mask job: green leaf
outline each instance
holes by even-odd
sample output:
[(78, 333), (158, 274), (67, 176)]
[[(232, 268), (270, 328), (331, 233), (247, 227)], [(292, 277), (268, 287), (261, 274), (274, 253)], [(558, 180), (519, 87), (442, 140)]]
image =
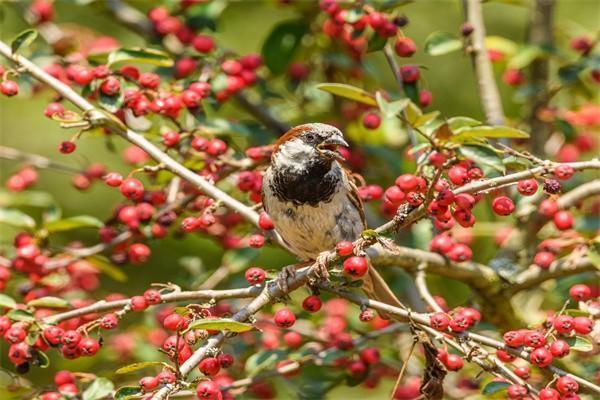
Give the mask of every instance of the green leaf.
[(462, 49), (463, 44), (461, 40), (452, 34), (445, 32), (440, 31), (432, 33), (426, 38), (424, 48), (426, 54), (433, 56), (443, 55), (458, 50)]
[(569, 315), (574, 317), (581, 316), (589, 317), (589, 313), (585, 311), (578, 309), (566, 309), (564, 312), (564, 314)]
[(495, 393), (506, 389), (511, 385), (509, 382), (493, 381), (489, 383), (482, 389), (482, 394), (486, 395), (490, 395)]
[(488, 166), (500, 172), (505, 172), (505, 167), (498, 153), (488, 146), (486, 145), (474, 145), (463, 145), (458, 148), (458, 152), (467, 158), (475, 162), (481, 166)]
[(204, 319), (196, 320), (190, 323), (188, 329), (197, 329), (216, 330), (221, 331), (226, 330), (238, 333), (252, 330), (254, 328), (251, 324), (239, 322), (232, 319), (224, 318), (217, 318), (213, 319), (212, 318), (208, 319)]
[(83, 400), (98, 400), (106, 397), (110, 395), (114, 389), (114, 385), (109, 379), (100, 377), (94, 380), (90, 386), (83, 392), (82, 397)]
[(246, 361), (244, 368), (247, 375), (251, 377), (256, 375), (262, 371), (270, 367), (275, 365), (276, 362), (281, 360), (287, 358), (286, 353), (281, 350), (269, 350), (255, 353), (249, 357)]
[(584, 66), (579, 64), (572, 64), (561, 67), (558, 71), (558, 75), (563, 85), (570, 85), (576, 82), (579, 78), (579, 74), (584, 70)]
[(273, 74), (278, 74), (283, 73), (293, 58), (301, 43), (302, 39), (309, 29), (305, 21), (301, 20), (289, 20), (280, 23), (275, 26), (265, 41), (262, 48), (261, 53), (265, 64)]
[(384, 48), (387, 42), (387, 38), (383, 37), (379, 35), (373, 35), (369, 41), (368, 43), (367, 52), (369, 53), (373, 52), (378, 51)]
[(147, 48), (121, 48), (111, 52), (108, 57), (108, 65), (110, 69), (118, 65), (123, 64), (138, 63), (149, 64), (164, 67), (169, 67), (173, 65), (173, 59), (166, 53), (159, 50)]
[(322, 83), (316, 85), (316, 88), (330, 93), (334, 95), (355, 101), (365, 104), (373, 106), (378, 106), (377, 102), (373, 96), (369, 93), (364, 90), (354, 86), (345, 84), (335, 83)]
[(18, 50), (22, 47), (27, 47), (37, 38), (38, 34), (36, 30), (32, 29), (28, 29), (21, 32), (12, 40), (11, 45), (11, 50), (13, 54), (16, 54)]
[(26, 229), (34, 229), (36, 224), (35, 220), (28, 215), (18, 210), (14, 209), (10, 209), (0, 208), (0, 224), (4, 224), (19, 228)]
[(464, 127), (471, 127), (481, 125), (483, 124), (479, 121), (468, 117), (453, 117), (449, 119), (448, 118), (447, 122), (451, 131), (455, 132), (457, 130)]
[(508, 64), (508, 68), (521, 69), (526, 67), (538, 58), (542, 57), (545, 53), (541, 47), (535, 46), (525, 46), (517, 51), (517, 53), (509, 60)]
[(11, 320), (16, 321), (31, 322), (35, 320), (35, 318), (32, 313), (24, 310), (21, 310), (13, 309), (6, 314)]
[(427, 124), (432, 121), (436, 119), (440, 114), (440, 112), (438, 111), (434, 111), (424, 114), (417, 118), (413, 125), (416, 127), (420, 127)]
[(46, 296), (48, 297), (43, 297), (32, 300), (26, 304), (29, 306), (41, 308), (68, 308), (72, 305), (66, 300), (58, 297)]
[(48, 356), (44, 352), (40, 351), (36, 351), (35, 354), (35, 363), (34, 365), (40, 368), (48, 368), (50, 365), (50, 361)]
[(4, 190), (0, 190), (0, 208), (25, 206), (45, 208), (56, 204), (53, 198), (49, 193), (38, 191), (27, 191), (15, 193)]
[(517, 52), (518, 46), (514, 41), (498, 36), (487, 36), (485, 39), (485, 45), (487, 49), (491, 49), (499, 51), (503, 53), (508, 56), (511, 56)]
[(109, 259), (103, 256), (99, 255), (94, 255), (85, 259), (90, 262), (103, 272), (105, 274), (114, 280), (118, 282), (126, 282), (128, 279), (127, 275), (120, 269), (112, 264)]
[(565, 120), (560, 118), (556, 118), (555, 123), (557, 127), (564, 135), (567, 141), (573, 140), (575, 137), (577, 133), (575, 128), (569, 122)]
[(529, 160), (514, 156), (508, 156), (510, 157), (503, 158), (502, 161), (505, 167), (515, 171), (520, 171), (531, 168), (533, 164)]
[(376, 92), (376, 100), (379, 107), (383, 115), (387, 118), (391, 118), (396, 116), (405, 109), (410, 101), (409, 99), (402, 99), (391, 102), (388, 102), (383, 96), (380, 92)]
[(14, 309), (17, 305), (16, 301), (7, 295), (0, 293), (0, 308), (9, 308)]
[(120, 388), (115, 392), (114, 397), (115, 400), (127, 400), (131, 399), (136, 398), (143, 394), (139, 386), (125, 386)]
[(100, 91), (99, 102), (101, 107), (110, 112), (113, 113), (119, 110), (123, 104), (124, 100), (124, 92), (122, 89), (118, 94), (113, 96), (109, 96), (101, 92)]
[(478, 126), (474, 127), (464, 127), (452, 132), (455, 134), (451, 139), (452, 142), (465, 142), (471, 139), (488, 138), (529, 138), (529, 134), (518, 129), (504, 126)]
[(120, 368), (115, 371), (115, 374), (124, 374), (155, 366), (169, 366), (166, 363), (157, 361), (149, 361), (147, 362), (140, 362), (131, 364)]
[(574, 336), (576, 337), (571, 337), (566, 339), (566, 341), (569, 345), (571, 350), (583, 352), (589, 352), (593, 350), (593, 345), (591, 341), (581, 336)]
[(104, 224), (100, 220), (91, 216), (83, 215), (81, 216), (76, 216), (50, 222), (45, 225), (46, 230), (51, 233), (61, 232), (75, 229), (84, 228), (101, 228)]

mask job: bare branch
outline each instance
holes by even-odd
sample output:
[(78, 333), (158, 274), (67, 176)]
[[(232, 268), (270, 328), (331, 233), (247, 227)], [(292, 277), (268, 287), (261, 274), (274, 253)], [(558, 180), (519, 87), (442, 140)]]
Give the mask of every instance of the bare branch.
[(53, 169), (59, 171), (78, 174), (84, 172), (82, 169), (70, 165), (57, 162), (37, 154), (27, 153), (13, 148), (4, 146), (0, 146), (0, 159), (4, 159), (9, 160), (25, 162), (28, 164), (40, 169)]

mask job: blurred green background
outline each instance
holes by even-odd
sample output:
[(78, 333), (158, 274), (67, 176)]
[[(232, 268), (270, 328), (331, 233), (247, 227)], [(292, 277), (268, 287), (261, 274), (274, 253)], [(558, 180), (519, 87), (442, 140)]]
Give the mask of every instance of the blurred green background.
[[(58, 124), (44, 117), (42, 111), (52, 95), (47, 90), (35, 97), (21, 96), (9, 99), (0, 96), (0, 144), (43, 155), (69, 164), (82, 166), (93, 161), (109, 165), (110, 169), (125, 173), (129, 170), (120, 160), (120, 151), (126, 146), (117, 138), (113, 139), (119, 152), (113, 154), (106, 148), (102, 137), (85, 137), (78, 142), (78, 150), (72, 155), (63, 156), (57, 150), (57, 144), (72, 135), (59, 128)], [(189, 235), (182, 239), (168, 239), (153, 247), (153, 255), (149, 263), (141, 267), (123, 266), (130, 279), (122, 284), (103, 277), (102, 293), (115, 291), (132, 294), (147, 287), (151, 282), (172, 281), (185, 287), (191, 285), (192, 277), (178, 262), (174, 255), (201, 257), (204, 270), (215, 268), (220, 263), (221, 250), (212, 241)], [(424, 65), (429, 69), (424, 74), (427, 88), (435, 95), (431, 109), (440, 110), (444, 116), (462, 115), (483, 118), (469, 58), (459, 53), (436, 57), (430, 57), (419, 51), (411, 62)], [(276, 23), (296, 16), (294, 8), (283, 6), (274, 1), (246, 1), (231, 1), (220, 19), (216, 36), (223, 45), (240, 53), (260, 52), (262, 42)], [(103, 219), (110, 217), (112, 206), (120, 200), (118, 192), (98, 183), (83, 193), (71, 187), (69, 175), (54, 171), (40, 171), (41, 178), (35, 189), (47, 191), (60, 201), (65, 216), (87, 214)], [(415, 40), (418, 46), (422, 45), (427, 35), (436, 30), (456, 32), (464, 20), (459, 1), (441, 0), (414, 1), (402, 7), (402, 13), (411, 20), (404, 32)], [(144, 45), (144, 40), (117, 24), (105, 10), (103, 2), (92, 2), (84, 6), (77, 5), (77, 1), (58, 0), (56, 4), (56, 21), (62, 23), (81, 24), (100, 33), (117, 37), (124, 46)], [(526, 38), (532, 1), (491, 1), (483, 5), (488, 35), (500, 35), (518, 42)], [(565, 44), (571, 36), (598, 29), (600, 0), (558, 0), (556, 10), (557, 41)], [(0, 38), (8, 40), (27, 27), (14, 4), (1, 2)], [(368, 56), (366, 61), (376, 68), (376, 77), (384, 86), (393, 90), (393, 78), (379, 52)], [(279, 251), (271, 250), (263, 253), (256, 263), (267, 268), (274, 268), (291, 259)], [(520, 106), (512, 100), (513, 90), (499, 82), (507, 116), (517, 118)], [(15, 162), (0, 160), (0, 181), (4, 182), (17, 167)], [(347, 398), (358, 398), (359, 388), (340, 388), (337, 393)], [(91, 232), (78, 231), (78, 236), (70, 236), (64, 239), (81, 239), (91, 244), (95, 238)], [(58, 360), (57, 367), (85, 368), (84, 360), (73, 363)], [(145, 10), (155, 3), (150, 0), (129, 3)], [(11, 241), (11, 232), (3, 229), (0, 233), (1, 242), (5, 244)], [(45, 383), (50, 380), (49, 374), (37, 371), (36, 378)], [(234, 116), (241, 119), (247, 115)], [(314, 0), (312, 6), (318, 7)]]

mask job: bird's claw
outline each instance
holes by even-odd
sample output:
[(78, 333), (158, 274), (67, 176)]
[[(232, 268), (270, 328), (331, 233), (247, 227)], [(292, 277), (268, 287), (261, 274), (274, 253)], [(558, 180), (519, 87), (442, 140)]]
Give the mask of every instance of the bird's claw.
[(317, 258), (314, 265), (313, 270), (315, 277), (320, 279), (324, 281), (329, 281), (329, 275), (327, 259), (327, 253), (321, 253)]
[(285, 267), (284, 267), (278, 275), (276, 280), (278, 286), (283, 292), (287, 292), (288, 290), (288, 284), (287, 282), (289, 278), (294, 278), (296, 274), (296, 266), (294, 265), (289, 265)]

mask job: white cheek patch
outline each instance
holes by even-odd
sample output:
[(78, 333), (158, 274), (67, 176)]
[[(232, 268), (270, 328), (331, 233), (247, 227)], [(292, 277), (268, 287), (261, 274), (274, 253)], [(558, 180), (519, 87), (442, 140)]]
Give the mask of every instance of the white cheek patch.
[(303, 161), (315, 154), (316, 150), (298, 138), (284, 143), (280, 148), (274, 159), (274, 162), (277, 167), (284, 167), (298, 169), (303, 169)]

